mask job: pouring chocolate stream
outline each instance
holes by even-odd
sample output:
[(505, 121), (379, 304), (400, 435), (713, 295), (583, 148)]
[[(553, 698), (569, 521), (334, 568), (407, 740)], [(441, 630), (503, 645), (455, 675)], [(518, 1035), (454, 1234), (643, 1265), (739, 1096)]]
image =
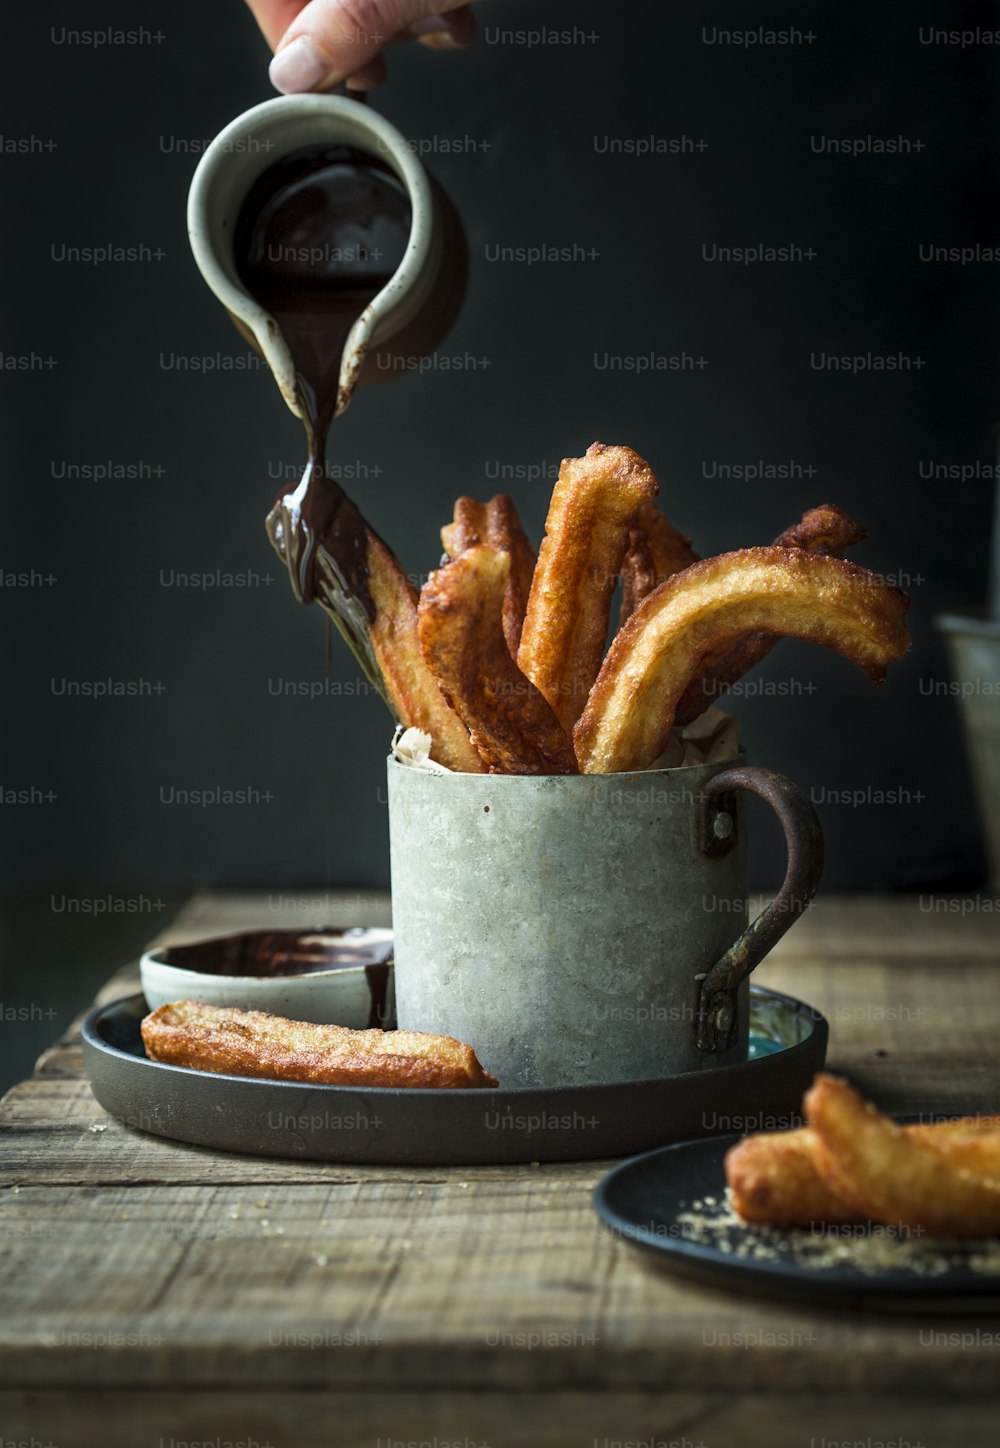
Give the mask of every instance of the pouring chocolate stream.
[[(332, 418), (345, 409), (356, 384), (399, 376), (439, 346), (456, 316), (465, 291), (468, 257), (461, 221), (449, 200), (417, 160), (406, 138), (382, 116), (342, 95), (307, 95), (264, 101), (229, 123), (208, 147), (197, 166), (188, 197), (188, 231), (201, 274), (245, 338), (264, 355), (288, 407), (306, 424), (309, 461), (300, 483), (281, 492), (265, 521), (269, 539), (288, 569), (293, 594), (302, 603), (316, 602), (338, 629), (395, 720), (432, 736), (434, 759), (454, 770), (482, 772), (483, 762), (422, 655), (418, 632), (418, 592), (392, 552), (326, 469), (326, 434)], [(274, 149), (276, 160), (262, 167), (260, 152)]]
[(236, 222), (235, 249), (238, 273), (246, 289), (275, 318), (293, 358), (308, 442), (308, 462), (301, 482), (278, 496), (265, 525), (272, 543), (287, 565), (295, 598), (305, 605), (316, 599), (335, 622), (375, 687), (386, 692), (368, 634), (377, 612), (369, 587), (367, 559), (368, 528), (355, 504), (326, 471), (326, 443), (330, 422), (356, 381), (361, 359), (348, 384), (341, 377), (344, 350), (352, 327), (399, 267), (410, 235), (411, 211), (407, 193), (392, 171), (375, 156), (344, 145), (304, 147), (266, 169), (248, 193)]

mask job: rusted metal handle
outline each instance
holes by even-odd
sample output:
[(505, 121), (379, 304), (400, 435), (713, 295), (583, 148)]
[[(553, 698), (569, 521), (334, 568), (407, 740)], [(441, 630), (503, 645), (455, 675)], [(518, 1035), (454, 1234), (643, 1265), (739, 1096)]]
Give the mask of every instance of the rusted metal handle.
[(782, 775), (754, 766), (739, 766), (714, 775), (698, 798), (695, 835), (700, 852), (713, 859), (729, 852), (736, 842), (736, 792), (743, 789), (759, 796), (775, 810), (784, 831), (787, 848), (786, 876), (779, 893), (707, 973), (702, 983), (697, 1018), (697, 1047), (708, 1053), (727, 1049), (736, 1043), (738, 1024), (736, 991), (739, 985), (762, 960), (814, 897), (822, 874), (824, 855), (822, 831), (814, 808), (798, 787)]

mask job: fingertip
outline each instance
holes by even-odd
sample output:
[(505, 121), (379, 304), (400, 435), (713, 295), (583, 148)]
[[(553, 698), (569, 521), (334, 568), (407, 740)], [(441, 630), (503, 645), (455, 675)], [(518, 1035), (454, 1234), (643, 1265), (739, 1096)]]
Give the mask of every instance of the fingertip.
[(335, 84), (342, 78), (331, 66), (309, 35), (300, 35), (277, 51), (269, 65), (269, 78), (274, 88), (283, 94), (296, 94), (326, 89)]

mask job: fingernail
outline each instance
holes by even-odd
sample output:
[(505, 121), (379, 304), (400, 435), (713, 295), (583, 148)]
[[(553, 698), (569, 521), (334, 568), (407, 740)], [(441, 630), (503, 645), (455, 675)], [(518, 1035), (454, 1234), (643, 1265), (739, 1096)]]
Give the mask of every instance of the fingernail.
[(307, 92), (317, 87), (321, 82), (334, 83), (337, 78), (330, 73), (328, 64), (322, 57), (310, 37), (304, 35), (296, 38), (274, 55), (269, 67), (269, 78), (275, 89), (284, 94)]

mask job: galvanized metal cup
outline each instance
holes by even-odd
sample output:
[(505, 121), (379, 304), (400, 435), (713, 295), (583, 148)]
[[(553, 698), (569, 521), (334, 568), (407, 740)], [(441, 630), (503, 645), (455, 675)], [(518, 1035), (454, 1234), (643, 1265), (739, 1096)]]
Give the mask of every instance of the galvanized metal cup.
[[(813, 807), (789, 780), (736, 759), (719, 764), (629, 773), (575, 776), (436, 775), (388, 759), (388, 786), (397, 1016), (400, 1028), (449, 1034), (469, 1043), (504, 1087), (564, 1086), (649, 1079), (746, 1060), (749, 973), (814, 896), (822, 869), (822, 837)], [(773, 903), (748, 927), (742, 790), (762, 795), (777, 812), (785, 830), (789, 859), (785, 882)]]

